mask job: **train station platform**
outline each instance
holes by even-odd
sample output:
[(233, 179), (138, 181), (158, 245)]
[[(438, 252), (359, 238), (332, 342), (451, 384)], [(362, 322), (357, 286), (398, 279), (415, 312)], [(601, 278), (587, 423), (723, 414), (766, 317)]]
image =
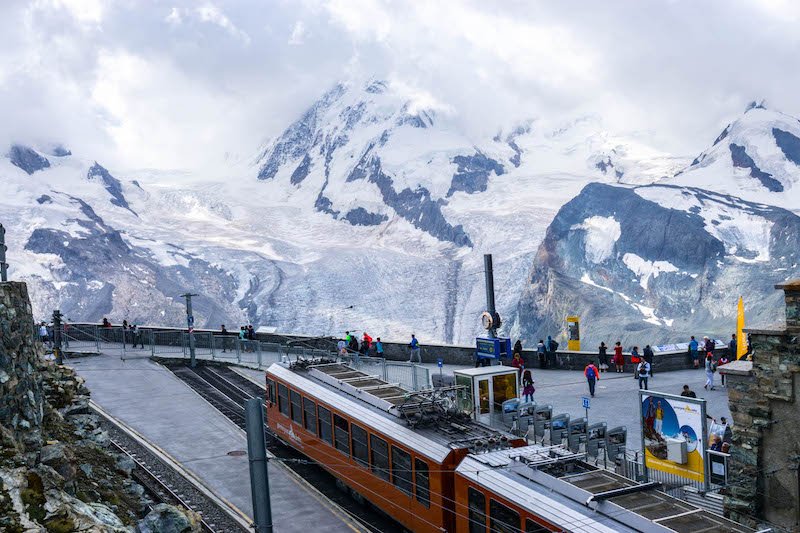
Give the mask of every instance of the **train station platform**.
[[(136, 357), (123, 360), (116, 354), (102, 354), (94, 356), (70, 359), (65, 364), (74, 368), (85, 379), (93, 400), (105, 410), (167, 453), (220, 497), (252, 518), (252, 508), (246, 438), (243, 432), (167, 369), (145, 357)], [(335, 507), (305, 487), (281, 465), (272, 462), (269, 467), (273, 520), (276, 531), (306, 533), (313, 530), (340, 532), (359, 530)]]

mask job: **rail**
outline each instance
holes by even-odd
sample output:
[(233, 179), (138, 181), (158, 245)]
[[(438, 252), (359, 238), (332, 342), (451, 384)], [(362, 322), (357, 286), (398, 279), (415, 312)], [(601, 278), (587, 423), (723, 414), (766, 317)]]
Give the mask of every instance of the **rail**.
[(200, 514), (202, 529), (208, 533), (239, 531), (251, 531), (252, 525), (250, 519), (231, 504), (217, 496), (190, 473), (182, 467), (164, 451), (149, 443), (136, 432), (115, 418), (91, 400), (90, 406), (108, 425), (110, 441), (119, 449), (130, 457), (147, 479), (143, 480), (145, 484), (156, 486), (150, 490), (165, 492), (170, 498), (184, 507)]

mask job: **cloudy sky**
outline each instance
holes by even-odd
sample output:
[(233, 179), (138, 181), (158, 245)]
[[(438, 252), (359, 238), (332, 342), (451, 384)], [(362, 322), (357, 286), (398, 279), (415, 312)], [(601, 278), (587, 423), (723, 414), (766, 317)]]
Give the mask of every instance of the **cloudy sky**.
[(488, 135), (505, 125), (530, 117), (564, 118), (585, 113), (599, 114), (610, 131), (645, 135), (659, 149), (688, 155), (703, 149), (753, 99), (766, 99), (768, 106), (800, 117), (800, 2), (792, 0), (648, 1), (423, 1), (393, 2), (378, 0), (198, 0), (3, 0), (0, 5), (0, 144), (62, 142), (78, 153), (121, 169), (144, 168), (222, 169), (228, 161), (250, 159), (264, 141), (278, 133), (331, 84), (343, 79), (386, 78), (400, 83), (411, 93), (426, 94), (448, 110), (470, 135)]

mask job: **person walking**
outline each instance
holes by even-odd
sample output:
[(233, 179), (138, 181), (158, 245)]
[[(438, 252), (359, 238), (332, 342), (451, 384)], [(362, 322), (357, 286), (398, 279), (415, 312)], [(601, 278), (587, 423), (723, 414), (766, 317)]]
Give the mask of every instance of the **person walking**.
[(713, 355), (710, 351), (706, 356), (705, 363), (706, 382), (704, 388), (708, 390), (715, 390), (713, 381), (714, 374), (716, 371), (716, 365), (713, 359)]
[(420, 348), (419, 343), (414, 334), (411, 335), (411, 340), (409, 344), (410, 350), (410, 358), (408, 362), (412, 362), (416, 358), (420, 364), (421, 362)]
[[(631, 351), (631, 362), (635, 369), (637, 369), (639, 364), (642, 360), (639, 352), (638, 346), (634, 346)], [(638, 377), (638, 372), (634, 370), (634, 378), (637, 379)]]
[(546, 348), (543, 340), (541, 338), (537, 345), (537, 352), (539, 363), (539, 367), (542, 369), (548, 368), (547, 367)]
[(648, 379), (650, 376), (650, 369), (651, 371), (650, 363), (643, 359), (641, 359), (637, 367), (635, 374), (638, 378), (639, 385), (639, 389), (648, 390)]
[(376, 356), (380, 358), (384, 358), (384, 348), (380, 337), (377, 337), (376, 340), (375, 344), (376, 352)]
[(681, 393), (680, 396), (693, 398), (697, 398), (695, 392), (691, 390), (688, 384), (685, 384)]
[(522, 383), (523, 387), (523, 391), (524, 401), (529, 402), (534, 402), (534, 396), (535, 390), (534, 385), (534, 381), (532, 377), (531, 371), (526, 369), (523, 373)]
[(601, 342), (598, 349), (599, 355), (599, 368), (600, 372), (607, 372), (608, 368), (608, 364), (607, 347), (605, 343)]
[(699, 355), (698, 351), (699, 347), (699, 344), (693, 335), (691, 337), (688, 348), (690, 357), (692, 361), (693, 365), (695, 369), (699, 368)]
[(624, 358), (622, 346), (620, 341), (616, 341), (614, 349), (614, 360), (615, 368), (617, 373), (623, 373), (624, 369)]
[(643, 357), (650, 365), (650, 375), (652, 376), (654, 373), (654, 352), (649, 344), (644, 347), (643, 353)]
[(591, 398), (595, 396), (595, 388), (596, 382), (599, 378), (599, 369), (595, 366), (593, 361), (589, 361), (589, 362), (585, 368), (584, 373), (585, 377), (586, 377)]

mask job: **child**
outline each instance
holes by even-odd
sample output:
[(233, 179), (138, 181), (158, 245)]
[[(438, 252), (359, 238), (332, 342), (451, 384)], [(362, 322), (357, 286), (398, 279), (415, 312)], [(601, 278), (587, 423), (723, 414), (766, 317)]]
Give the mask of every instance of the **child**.
[[(729, 361), (728, 356), (723, 354), (718, 360), (718, 362), (717, 366), (720, 367), (730, 362)], [(720, 377), (722, 386), (725, 386), (725, 375), (724, 373), (720, 373)]]
[(534, 382), (531, 375), (530, 370), (525, 370), (523, 376), (523, 393), (525, 402), (533, 402), (535, 389), (533, 384)]

